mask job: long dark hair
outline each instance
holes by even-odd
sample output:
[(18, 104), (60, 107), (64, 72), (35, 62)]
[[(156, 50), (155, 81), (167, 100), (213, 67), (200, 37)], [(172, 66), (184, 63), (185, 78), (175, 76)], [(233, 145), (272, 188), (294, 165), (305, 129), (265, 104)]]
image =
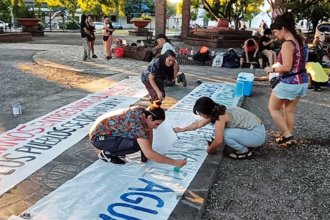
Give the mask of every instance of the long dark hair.
[(144, 110), (144, 114), (145, 114), (147, 118), (150, 114), (152, 118), (151, 120), (153, 121), (156, 120), (160, 120), (164, 121), (165, 119), (165, 112), (162, 108), (158, 107), (156, 107), (151, 105), (146, 109)]
[(174, 68), (173, 70), (173, 66), (168, 67), (165, 63), (168, 56), (172, 56), (172, 57), (176, 58), (176, 54), (171, 50), (167, 50), (165, 53), (159, 56), (160, 65), (160, 69), (164, 74), (169, 75), (173, 74)]
[(286, 12), (281, 15), (279, 15), (275, 18), (273, 23), (272, 23), (270, 28), (273, 30), (275, 29), (279, 30), (283, 28), (283, 27), (287, 29), (294, 37), (298, 42), (300, 46), (303, 46), (303, 42), (301, 38), (297, 32), (296, 31), (295, 26), (295, 22), (294, 15), (290, 12)]
[(84, 14), (81, 15), (81, 20), (80, 24), (82, 27), (84, 23), (86, 23), (87, 16)]
[(193, 108), (193, 113), (196, 114), (202, 114), (207, 116), (210, 117), (211, 123), (213, 124), (218, 120), (220, 115), (224, 115), (226, 111), (226, 106), (215, 103), (211, 98), (207, 97), (200, 97), (196, 102)]

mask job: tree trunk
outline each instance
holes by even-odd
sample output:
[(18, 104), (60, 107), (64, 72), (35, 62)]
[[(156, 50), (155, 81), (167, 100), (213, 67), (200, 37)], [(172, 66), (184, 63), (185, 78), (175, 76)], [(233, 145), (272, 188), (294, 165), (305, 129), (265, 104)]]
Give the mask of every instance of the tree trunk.
[(182, 38), (186, 37), (189, 31), (190, 21), (190, 16), (191, 18), (190, 11), (191, 0), (185, 0), (183, 1), (182, 10), (182, 21), (181, 32), (181, 36)]
[(166, 0), (156, 0), (155, 3), (155, 18), (156, 16), (155, 25), (155, 32), (156, 36), (159, 34), (166, 34)]

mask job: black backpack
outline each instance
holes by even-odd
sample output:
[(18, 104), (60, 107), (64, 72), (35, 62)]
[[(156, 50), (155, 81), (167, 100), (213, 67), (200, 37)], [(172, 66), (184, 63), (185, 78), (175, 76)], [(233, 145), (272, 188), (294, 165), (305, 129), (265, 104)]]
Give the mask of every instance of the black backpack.
[(237, 54), (233, 48), (230, 48), (224, 55), (223, 59), (223, 63), (222, 67), (231, 68), (235, 68), (239, 67), (240, 63), (239, 62), (240, 57)]
[(193, 59), (200, 62), (207, 62), (205, 61), (211, 60), (210, 53), (210, 52), (207, 48), (207, 51), (203, 53), (201, 52), (200, 52), (202, 48), (202, 46), (197, 53), (193, 56)]

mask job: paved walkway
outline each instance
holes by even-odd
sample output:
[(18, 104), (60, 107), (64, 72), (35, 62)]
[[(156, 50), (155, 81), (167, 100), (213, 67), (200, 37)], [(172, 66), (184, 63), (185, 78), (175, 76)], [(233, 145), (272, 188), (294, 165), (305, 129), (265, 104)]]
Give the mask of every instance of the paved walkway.
[[(265, 123), (269, 132), (266, 144), (263, 148), (255, 153), (255, 159), (247, 161), (234, 161), (227, 159), (222, 159), (220, 153), (208, 157), (189, 188), (208, 200), (202, 205), (191, 204), (184, 200), (180, 202), (169, 219), (191, 219), (195, 218), (212, 219), (330, 219), (328, 210), (330, 206), (330, 178), (329, 173), (330, 141), (329, 130), (330, 114), (329, 88), (320, 93), (310, 92), (307, 97), (302, 99), (297, 111), (297, 124), (296, 135), (302, 142), (297, 146), (287, 149), (278, 149), (272, 142), (271, 133), (275, 128), (267, 110), (267, 102), (270, 91), (269, 87), (263, 82), (255, 84), (253, 95), (244, 100), (243, 107), (259, 115)], [(18, 214), (74, 176), (97, 159), (94, 151), (89, 146), (88, 140), (84, 139), (6, 194), (0, 198), (0, 219), (5, 219), (12, 214)], [(41, 50), (32, 57), (39, 64), (89, 73), (103, 74), (110, 77), (105, 80), (90, 83), (90, 87), (99, 89), (109, 85), (109, 81), (119, 81), (131, 75), (139, 75), (147, 64), (146, 62), (126, 59), (114, 59), (107, 61), (101, 58), (88, 62), (81, 61), (82, 46), (68, 45), (40, 44), (34, 43), (0, 44), (0, 50), (13, 49), (29, 49)], [(240, 69), (230, 69), (201, 66), (182, 66), (181, 70), (186, 73), (188, 80), (188, 87), (184, 88), (180, 86), (168, 88), (168, 101), (170, 106), (197, 86), (196, 82), (199, 78), (203, 81), (233, 81)], [(71, 93), (62, 93), (58, 96), (70, 99)], [(256, 75), (261, 76), (264, 72), (257, 70)], [(97, 51), (102, 51), (102, 47), (98, 44)], [(100, 52), (97, 56), (102, 57)]]

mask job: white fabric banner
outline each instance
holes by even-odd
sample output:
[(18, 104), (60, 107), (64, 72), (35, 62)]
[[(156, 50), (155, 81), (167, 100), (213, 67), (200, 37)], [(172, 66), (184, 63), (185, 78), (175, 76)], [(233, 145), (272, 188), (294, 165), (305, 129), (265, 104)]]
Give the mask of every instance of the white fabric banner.
[[(100, 92), (86, 96), (86, 97), (56, 110), (27, 123), (19, 125), (15, 128), (0, 135), (0, 196), (10, 189), (69, 148), (78, 142), (87, 135), (90, 127), (97, 117), (109, 111), (121, 108), (125, 108), (134, 103), (147, 94), (145, 89), (139, 78), (135, 77), (120, 82)], [(132, 97), (125, 97), (119, 95), (127, 95)]]
[[(166, 121), (155, 131), (154, 146), (156, 151), (173, 158), (186, 158), (187, 164), (178, 172), (174, 171), (172, 166), (149, 161), (145, 163), (140, 163), (140, 154), (133, 154), (126, 157), (127, 163), (123, 165), (116, 165), (98, 160), (73, 178), (39, 201), (25, 212), (30, 214), (32, 220), (60, 220), (101, 219), (108, 220), (112, 219), (153, 220), (167, 219), (177, 204), (177, 194), (183, 194), (204, 161), (207, 155), (206, 149), (207, 145), (206, 139), (210, 138), (213, 134), (213, 127), (209, 125), (198, 130), (175, 134), (171, 126), (184, 126), (199, 118), (191, 112), (196, 99), (202, 96), (212, 97), (215, 101), (228, 106), (236, 106), (239, 99), (234, 97), (234, 84), (225, 84), (203, 83), (180, 101), (172, 108), (166, 112)], [(16, 216), (12, 216), (10, 220), (21, 219)]]

